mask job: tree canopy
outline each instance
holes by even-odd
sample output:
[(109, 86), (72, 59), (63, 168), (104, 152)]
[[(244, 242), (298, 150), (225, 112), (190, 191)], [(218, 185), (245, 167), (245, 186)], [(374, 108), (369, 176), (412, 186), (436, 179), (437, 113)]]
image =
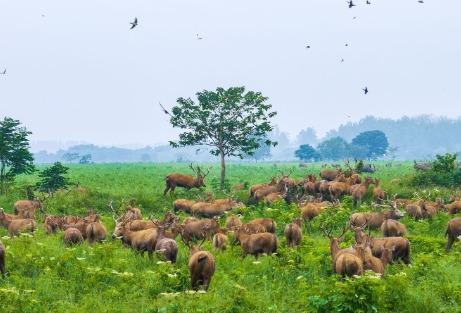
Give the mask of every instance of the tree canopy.
[(323, 159), (330, 160), (337, 160), (344, 159), (349, 157), (349, 145), (343, 138), (339, 137), (334, 137), (324, 141), (318, 145), (317, 149)]
[(375, 159), (381, 157), (385, 155), (389, 144), (386, 136), (383, 131), (377, 130), (371, 131), (366, 131), (359, 134), (352, 140), (352, 144), (356, 146), (362, 147), (367, 150), (366, 157), (369, 159)]
[(304, 161), (317, 161), (321, 158), (319, 154), (313, 147), (308, 144), (304, 144), (299, 147), (299, 149), (295, 151), (295, 156), (301, 160)]
[[(236, 156), (242, 158), (248, 155), (252, 155), (262, 144), (257, 140), (273, 130), (270, 120), (277, 112), (271, 111), (272, 105), (267, 102), (268, 98), (264, 96), (259, 92), (246, 91), (244, 87), (232, 87), (227, 89), (218, 88), (214, 91), (204, 90), (196, 94), (198, 101), (194, 101), (190, 98), (177, 98), (177, 105), (172, 108), (170, 123), (182, 131), (179, 135), (179, 140), (170, 142), (171, 146), (175, 147), (195, 145), (203, 145), (211, 147), (210, 153), (221, 158), (221, 187), (224, 188), (225, 170), (225, 156)], [(270, 145), (275, 145), (276, 143), (267, 138), (263, 144)]]
[(47, 192), (50, 194), (52, 194), (59, 189), (63, 189), (67, 188), (70, 184), (69, 179), (65, 176), (70, 168), (63, 166), (60, 162), (56, 162), (53, 166), (45, 169), (39, 174), (41, 181), (36, 185), (40, 191)]
[(5, 117), (0, 123), (0, 193), (6, 193), (8, 183), (13, 182), (15, 177), (20, 174), (29, 173), (34, 172), (33, 156), (29, 150), (29, 136), (31, 133), (24, 127), (22, 127), (20, 121), (7, 117)]

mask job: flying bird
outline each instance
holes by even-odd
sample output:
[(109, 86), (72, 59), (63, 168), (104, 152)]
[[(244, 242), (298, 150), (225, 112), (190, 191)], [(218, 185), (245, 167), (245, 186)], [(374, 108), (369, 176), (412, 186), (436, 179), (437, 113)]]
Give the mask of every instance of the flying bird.
[(159, 104), (161, 107), (164, 113), (168, 115), (171, 115), (160, 102), (159, 103)]
[(346, 42), (345, 47), (348, 47), (350, 45), (347, 43)]
[(3, 72), (0, 73), (0, 74), (5, 75), (6, 73), (6, 67), (3, 71)]
[(131, 29), (135, 28), (138, 24), (138, 19), (135, 17), (134, 21), (129, 23), (132, 25), (130, 29)]
[(354, 1), (350, 0), (349, 2), (348, 0), (349, 8), (353, 8), (351, 7), (356, 6), (353, 2)]
[(342, 57), (340, 61), (342, 64), (344, 61), (344, 59)]
[(422, 0), (420, 0), (417, 2), (423, 4), (425, 2)]
[(309, 49), (312, 47), (309, 45), (308, 45), (304, 48)]
[(196, 34), (197, 40), (202, 40), (203, 39), (198, 33)]
[(361, 90), (363, 90), (365, 95), (368, 93), (368, 88), (366, 87)]
[(355, 16), (353, 17), (354, 21), (357, 17)]
[(370, 5), (371, 3), (371, 2), (367, 0), (366, 3), (366, 4)]

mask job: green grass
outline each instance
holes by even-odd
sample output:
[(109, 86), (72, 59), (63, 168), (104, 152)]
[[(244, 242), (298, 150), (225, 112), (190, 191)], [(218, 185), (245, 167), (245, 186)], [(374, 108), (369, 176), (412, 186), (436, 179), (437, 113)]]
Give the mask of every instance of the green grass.
[[(162, 263), (158, 256), (151, 260), (142, 257), (115, 240), (108, 239), (105, 243), (91, 246), (87, 243), (67, 249), (62, 242), (62, 233), (46, 236), (41, 225), (33, 237), (25, 235), (18, 238), (6, 238), (6, 229), (0, 229), (0, 234), (7, 249), (7, 277), (0, 280), (0, 312), (461, 312), (461, 244), (456, 243), (448, 256), (444, 251), (446, 222), (452, 217), (442, 213), (432, 220), (414, 221), (406, 217), (402, 220), (407, 226), (412, 247), (412, 265), (396, 264), (388, 267), (385, 278), (377, 279), (372, 275), (344, 281), (332, 273), (328, 242), (319, 231), (320, 223), (325, 222), (335, 226), (338, 232), (352, 210), (349, 199), (345, 198), (343, 207), (337, 211), (330, 210), (306, 227), (300, 249), (286, 249), (283, 234), (283, 226), (299, 213), (296, 207), (280, 203), (269, 206), (259, 205), (240, 210), (246, 220), (262, 216), (274, 218), (278, 223), (279, 256), (262, 257), (257, 261), (252, 257), (242, 258), (240, 247), (235, 245), (222, 253), (213, 252), (216, 259), (216, 271), (208, 293), (191, 293), (187, 266), (188, 252), (181, 242), (177, 265)], [(116, 206), (133, 198), (143, 210), (144, 216), (160, 216), (171, 207), (173, 198), (163, 197), (164, 177), (172, 171), (188, 172), (187, 164), (110, 164), (106, 165), (71, 166), (70, 179), (88, 190), (62, 192), (47, 201), (46, 210), (51, 213), (83, 214), (89, 206), (102, 213), (104, 223), (111, 232), (114, 226), (107, 204), (112, 200)], [(309, 168), (300, 168), (295, 164), (231, 164), (227, 167), (229, 184), (266, 182), (279, 171), (294, 170), (293, 177), (301, 177), (308, 173), (319, 173), (320, 165), (316, 164)], [(411, 164), (406, 163), (390, 168), (379, 166), (375, 177), (381, 178), (383, 188), (391, 194), (413, 196), (415, 192), (424, 197), (433, 198), (439, 196), (448, 197), (453, 191), (445, 189), (416, 190), (408, 186), (407, 181), (412, 172)], [(36, 182), (36, 176), (20, 177), (10, 194), (0, 197), (0, 206), (10, 211), (15, 200), (25, 197), (25, 186)], [(204, 191), (214, 192), (217, 197), (225, 196), (216, 190), (219, 168), (215, 165), (207, 181), (207, 190), (176, 191), (176, 197), (194, 198), (203, 195)], [(347, 234), (345, 246), (352, 243), (352, 234)], [(243, 201), (248, 197), (244, 191), (237, 194)], [(360, 210), (370, 209), (366, 203)], [(391, 180), (400, 178), (400, 183)], [(209, 242), (204, 247), (211, 249)]]

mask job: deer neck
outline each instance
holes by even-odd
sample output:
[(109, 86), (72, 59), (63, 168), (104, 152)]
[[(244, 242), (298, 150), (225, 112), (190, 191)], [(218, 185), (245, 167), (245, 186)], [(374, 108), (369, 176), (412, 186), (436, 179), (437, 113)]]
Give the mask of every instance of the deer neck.
[(330, 242), (330, 253), (333, 260), (340, 249), (339, 242), (339, 240), (338, 239), (331, 239)]

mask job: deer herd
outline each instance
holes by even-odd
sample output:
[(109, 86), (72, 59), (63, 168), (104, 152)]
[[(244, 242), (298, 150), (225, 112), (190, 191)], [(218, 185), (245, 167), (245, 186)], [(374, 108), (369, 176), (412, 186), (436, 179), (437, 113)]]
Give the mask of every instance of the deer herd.
[[(461, 212), (461, 201), (456, 199), (445, 205), (441, 199), (434, 202), (420, 199), (416, 201), (388, 196), (380, 186), (379, 180), (358, 175), (350, 168), (344, 171), (340, 168), (321, 170), (318, 176), (311, 174), (300, 180), (290, 178), (291, 173), (283, 173), (278, 177), (274, 177), (267, 183), (250, 186), (248, 203), (252, 204), (260, 202), (269, 204), (279, 200), (297, 204), (300, 214), (282, 229), (287, 248), (296, 248), (300, 246), (303, 238), (303, 224), (307, 225), (326, 209), (338, 207), (343, 196), (348, 195), (352, 198), (354, 206), (359, 206), (367, 196), (371, 187), (372, 206), (380, 210), (353, 213), (339, 236), (333, 236), (332, 231), (323, 224), (319, 228), (329, 240), (333, 272), (343, 276), (362, 275), (367, 269), (382, 275), (389, 264), (400, 261), (410, 264), (410, 242), (405, 237), (408, 232), (405, 225), (398, 221), (406, 214), (417, 220), (431, 218), (441, 210), (453, 214)], [(213, 254), (203, 249), (204, 241), (211, 241), (213, 249), (218, 253), (233, 245), (240, 245), (243, 257), (251, 255), (257, 258), (262, 255), (276, 255), (278, 250), (277, 224), (272, 218), (258, 218), (244, 222), (241, 215), (229, 214), (233, 209), (245, 208), (245, 203), (233, 198), (215, 199), (210, 194), (206, 200), (175, 199), (172, 205), (172, 210), (165, 213), (162, 219), (158, 220), (151, 217), (144, 219), (141, 210), (133, 205), (123, 208), (114, 209), (112, 201), (107, 206), (112, 211), (115, 227), (111, 237), (142, 256), (146, 251), (150, 259), (154, 253), (169, 262), (176, 263), (179, 249), (177, 237), (190, 249), (188, 265), (192, 288), (196, 290), (200, 288), (207, 290), (216, 269), (216, 262)], [(0, 225), (6, 228), (11, 237), (27, 232), (33, 233), (37, 229), (36, 212), (41, 211), (44, 231), (50, 235), (63, 230), (63, 244), (74, 245), (87, 240), (90, 245), (107, 240), (107, 230), (96, 211), (90, 209), (85, 216), (56, 216), (44, 214), (41, 201), (19, 200), (14, 205), (14, 214), (9, 214), (0, 209)], [(187, 189), (204, 187), (209, 171), (190, 165), (196, 176), (174, 173), (165, 178), (166, 188), (163, 195), (173, 194), (177, 186)], [(449, 221), (445, 234), (448, 238), (446, 252), (461, 235), (461, 218), (455, 218)], [(347, 231), (353, 231), (355, 242), (351, 247), (341, 249), (341, 244)], [(0, 273), (5, 276), (5, 247), (0, 240)], [(371, 231), (380, 231), (381, 237), (372, 236)], [(176, 214), (188, 216), (182, 222)]]

